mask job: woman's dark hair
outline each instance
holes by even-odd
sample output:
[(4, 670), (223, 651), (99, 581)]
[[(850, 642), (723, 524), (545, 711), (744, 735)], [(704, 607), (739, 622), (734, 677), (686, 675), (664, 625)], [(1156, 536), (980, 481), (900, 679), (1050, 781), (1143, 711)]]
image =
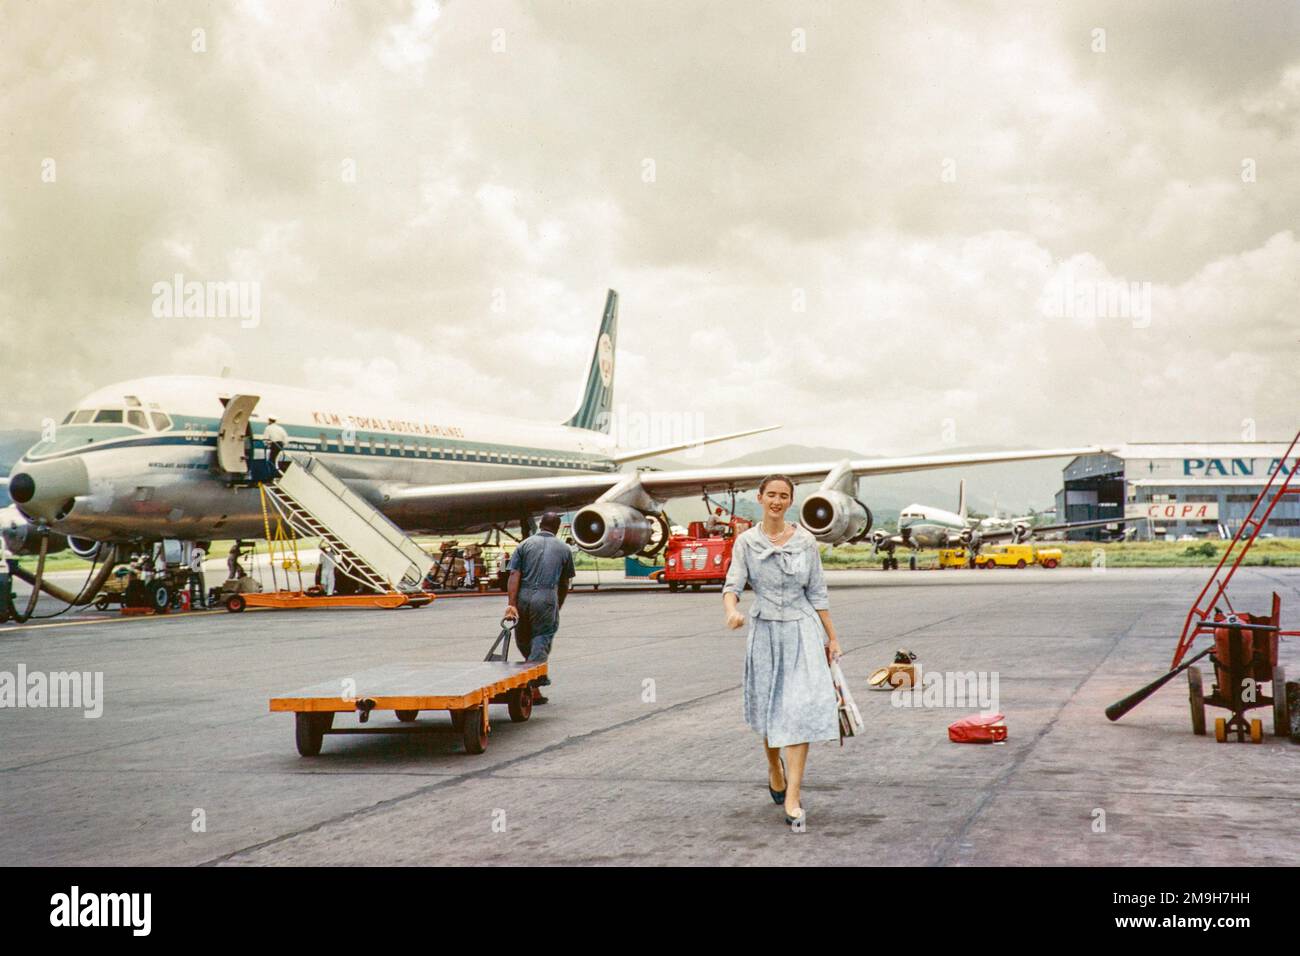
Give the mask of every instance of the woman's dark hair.
[(759, 486), (758, 493), (762, 495), (766, 487), (770, 482), (777, 481), (785, 482), (789, 486), (791, 495), (793, 497), (795, 484), (792, 479), (783, 474), (770, 474), (763, 479)]

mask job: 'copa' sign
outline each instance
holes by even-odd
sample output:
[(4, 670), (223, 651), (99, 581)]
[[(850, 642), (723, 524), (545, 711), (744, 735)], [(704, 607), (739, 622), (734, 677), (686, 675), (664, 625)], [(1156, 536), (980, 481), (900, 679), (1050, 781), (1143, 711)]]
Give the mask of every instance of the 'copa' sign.
[(1219, 507), (1217, 502), (1146, 502), (1126, 505), (1125, 517), (1130, 519), (1145, 518), (1152, 521), (1186, 521), (1217, 520), (1219, 516)]

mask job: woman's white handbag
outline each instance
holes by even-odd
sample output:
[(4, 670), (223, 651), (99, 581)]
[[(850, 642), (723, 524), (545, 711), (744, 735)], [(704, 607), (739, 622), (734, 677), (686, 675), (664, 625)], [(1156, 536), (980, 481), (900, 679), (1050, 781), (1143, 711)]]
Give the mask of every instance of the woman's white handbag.
[(841, 747), (845, 737), (857, 736), (865, 727), (861, 714), (852, 696), (845, 678), (837, 660), (831, 660), (830, 668), (837, 695)]

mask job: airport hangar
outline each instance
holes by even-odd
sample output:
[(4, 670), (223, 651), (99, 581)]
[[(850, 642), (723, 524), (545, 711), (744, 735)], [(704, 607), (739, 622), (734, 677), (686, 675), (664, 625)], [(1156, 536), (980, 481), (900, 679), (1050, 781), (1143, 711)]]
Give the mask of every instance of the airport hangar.
[[(1074, 459), (1063, 469), (1063, 489), (1056, 494), (1056, 514), (1061, 521), (1083, 521), (1112, 517), (1120, 524), (1126, 518), (1147, 517), (1151, 520), (1139, 523), (1137, 538), (1174, 540), (1188, 535), (1213, 538), (1234, 536), (1282, 455), (1286, 453), (1290, 442), (1237, 442), (1229, 443), (1137, 443), (1120, 446), (1113, 454), (1084, 455)], [(1289, 497), (1278, 504), (1260, 533), (1280, 537), (1300, 537), (1300, 497)], [(1072, 540), (1097, 540), (1106, 536), (1106, 529), (1090, 529), (1069, 534)], [(1293, 456), (1286, 468), (1295, 469), (1300, 459)]]

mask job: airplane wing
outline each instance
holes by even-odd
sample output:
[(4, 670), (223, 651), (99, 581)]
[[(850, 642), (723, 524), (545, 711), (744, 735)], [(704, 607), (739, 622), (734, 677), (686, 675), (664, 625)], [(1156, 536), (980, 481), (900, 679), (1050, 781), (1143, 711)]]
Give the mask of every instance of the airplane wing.
[[(1025, 539), (1034, 537), (1040, 534), (1079, 530), (1146, 520), (1145, 516), (1134, 518), (1121, 517), (1057, 524), (1034, 526), (1026, 529)], [(1016, 532), (1013, 528), (979, 533), (981, 543), (988, 543), (1005, 540), (1010, 540), (1016, 538)]]
[(630, 504), (642, 510), (654, 510), (656, 504), (672, 498), (755, 488), (764, 477), (775, 472), (787, 475), (798, 484), (819, 481), (830, 490), (846, 489), (857, 478), (941, 468), (1099, 454), (1104, 448), (1083, 447), (1036, 450), (813, 462), (778, 465), (751, 465), (656, 471), (650, 470), (431, 485), (389, 485), (383, 489), (382, 509), (406, 528), (434, 531), (459, 530), (476, 524), (511, 521), (547, 510), (566, 511), (582, 508), (600, 499)]

